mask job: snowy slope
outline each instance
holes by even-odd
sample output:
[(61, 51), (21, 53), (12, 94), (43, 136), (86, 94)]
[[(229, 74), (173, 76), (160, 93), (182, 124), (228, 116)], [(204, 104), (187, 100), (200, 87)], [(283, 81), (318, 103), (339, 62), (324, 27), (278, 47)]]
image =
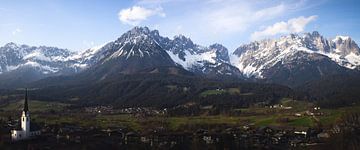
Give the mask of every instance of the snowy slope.
[(268, 69), (279, 63), (285, 64), (293, 60), (297, 53), (301, 52), (310, 53), (308, 54), (314, 53), (323, 55), (329, 57), (333, 61), (342, 66), (350, 69), (354, 69), (360, 65), (360, 52), (359, 48), (355, 42), (349, 37), (342, 36), (338, 36), (334, 39), (330, 40), (323, 37), (317, 32), (307, 33), (301, 35), (295, 34), (291, 34), (287, 36), (284, 36), (278, 39), (269, 39), (260, 41), (256, 41), (249, 44), (243, 45), (236, 49), (231, 58), (231, 63), (238, 68), (242, 73), (248, 77), (264, 78), (263, 72)]
[[(173, 39), (166, 37), (162, 37), (157, 30), (150, 30), (146, 27), (135, 27), (124, 34), (118, 39), (98, 47), (87, 50), (82, 53), (71, 56), (70, 60), (76, 61), (75, 66), (79, 66), (86, 68), (100, 62), (107, 61), (121, 57), (128, 59), (131, 57), (140, 57), (138, 58), (150, 57), (155, 53), (159, 54), (160, 53), (166, 52), (173, 62), (174, 62), (188, 71), (202, 73), (208, 73), (225, 63), (229, 65), (230, 64), (228, 50), (223, 46), (219, 44), (214, 44), (206, 47), (195, 44), (188, 38), (182, 35), (175, 36)], [(235, 67), (232, 71), (239, 71)]]
[(20, 45), (13, 43), (9, 43), (4, 46), (0, 48), (0, 73), (4, 73), (13, 71), (18, 69), (31, 67), (39, 71), (44, 74), (54, 74), (61, 73), (61, 71), (67, 71), (68, 67), (68, 63), (66, 59), (73, 54), (73, 53), (65, 49), (61, 49), (53, 47), (47, 47), (43, 46), (37, 47), (33, 47), (25, 45)]
[[(324, 56), (339, 65), (349, 69), (353, 69), (360, 68), (360, 51), (358, 46), (349, 36), (338, 36), (333, 39), (326, 39), (317, 32), (300, 34), (292, 34), (276, 39), (270, 39), (252, 42), (241, 46), (235, 50), (233, 54), (229, 55), (227, 49), (220, 44), (215, 44), (208, 46), (202, 46), (194, 43), (191, 39), (181, 35), (176, 36), (172, 39), (161, 36), (157, 30), (151, 30), (146, 27), (134, 27), (117, 39), (99, 46), (80, 52), (74, 53), (67, 50), (54, 47), (47, 47), (43, 46), (37, 47), (10, 43), (0, 48), (0, 74), (30, 68), (46, 76), (69, 74), (75, 73), (109, 62), (116, 61), (120, 61), (122, 65), (142, 68), (160, 65), (161, 66), (175, 64), (191, 72), (205, 74), (228, 75), (242, 76), (243, 73), (246, 77), (266, 78), (263, 73), (281, 64), (285, 66), (297, 61), (305, 60), (310, 62), (311, 59), (320, 58), (305, 54), (314, 54)], [(301, 60), (297, 57), (308, 57)]]

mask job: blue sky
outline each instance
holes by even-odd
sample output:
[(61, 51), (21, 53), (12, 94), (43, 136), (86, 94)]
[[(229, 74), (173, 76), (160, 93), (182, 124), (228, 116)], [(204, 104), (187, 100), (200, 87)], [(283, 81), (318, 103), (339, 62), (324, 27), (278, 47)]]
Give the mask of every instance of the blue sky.
[(351, 36), (356, 42), (360, 42), (360, 1), (354, 0), (256, 0), (249, 1), (245, 0), (112, 0), (103, 1), (99, 0), (1, 0), (0, 5), (0, 45), (12, 42), (37, 46), (40, 45), (55, 46), (76, 51), (82, 50), (114, 40), (122, 34), (135, 26), (147, 26), (151, 29), (158, 29), (161, 35), (171, 37), (178, 34), (182, 34), (190, 38), (196, 43), (207, 46), (213, 43), (221, 43), (232, 51), (240, 45), (255, 40), (280, 36), (285, 34), (318, 31), (326, 37), (331, 38), (337, 35), (344, 35)]

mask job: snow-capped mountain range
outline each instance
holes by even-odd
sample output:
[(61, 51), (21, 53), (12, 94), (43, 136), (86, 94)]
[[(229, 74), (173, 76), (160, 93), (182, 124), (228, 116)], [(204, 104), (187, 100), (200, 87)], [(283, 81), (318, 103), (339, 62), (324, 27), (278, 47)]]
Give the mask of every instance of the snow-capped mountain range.
[(322, 55), (327, 57), (341, 66), (351, 69), (354, 69), (360, 66), (360, 51), (358, 46), (350, 37), (344, 36), (338, 36), (334, 39), (326, 39), (317, 32), (315, 31), (312, 33), (296, 34), (292, 34), (276, 39), (270, 39), (252, 42), (249, 44), (243, 45), (236, 49), (234, 52), (231, 60), (233, 65), (240, 69), (243, 74), (248, 77), (265, 78), (263, 74), (266, 70), (274, 66), (278, 63), (286, 64), (297, 58), (297, 53), (316, 54)]
[(35, 69), (45, 74), (62, 74), (66, 72), (73, 72), (72, 67), (73, 69), (73, 63), (70, 61), (64, 61), (69, 57), (75, 54), (66, 49), (61, 49), (54, 47), (48, 47), (44, 46), (36, 47), (24, 45), (20, 45), (13, 43), (9, 43), (4, 46), (0, 48), (0, 74), (17, 70), (30, 67)]
[[(103, 64), (109, 61), (120, 58), (125, 60), (133, 61), (133, 59), (138, 59), (137, 62), (148, 58), (152, 58), (152, 61), (146, 62), (151, 64), (160, 60), (163, 59), (162, 63), (156, 63), (165, 66), (171, 66), (173, 65), (182, 67), (190, 72), (209, 74), (207, 73), (234, 75), (241, 75), (238, 69), (230, 65), (230, 61), (227, 48), (219, 44), (214, 44), (206, 47), (195, 44), (188, 38), (182, 35), (176, 36), (172, 39), (160, 36), (158, 30), (150, 30), (146, 27), (136, 27), (122, 35), (119, 39), (101, 46), (87, 50), (85, 52), (71, 56), (69, 60), (74, 60), (77, 62), (75, 66), (89, 67), (98, 64)], [(162, 55), (157, 59), (153, 59), (154, 55)]]
[[(5, 74), (26, 68), (31, 68), (46, 77), (56, 75), (72, 74), (86, 70), (90, 70), (106, 72), (129, 74), (148, 67), (165, 66), (174, 66), (181, 67), (193, 73), (209, 75), (229, 75), (239, 77), (250, 77), (263, 79), (270, 78), (274, 72), (274, 68), (281, 66), (287, 68), (287, 74), (291, 74), (294, 63), (294, 61), (305, 61), (309, 64), (315, 65), (317, 70), (321, 75), (327, 73), (321, 65), (311, 63), (323, 59), (333, 63), (326, 63), (342, 68), (350, 70), (356, 70), (360, 68), (360, 51), (358, 46), (350, 37), (342, 36), (338, 36), (333, 39), (326, 39), (317, 32), (300, 34), (292, 34), (276, 39), (270, 39), (252, 42), (241, 46), (235, 50), (233, 54), (228, 54), (228, 49), (220, 44), (215, 44), (208, 46), (201, 46), (194, 43), (188, 38), (182, 35), (175, 36), (173, 39), (161, 36), (157, 30), (150, 30), (146, 27), (135, 27), (114, 41), (77, 53), (72, 52), (68, 50), (45, 46), (35, 47), (10, 43), (0, 48), (0, 74)], [(340, 69), (334, 69), (330, 72), (338, 72)], [(105, 65), (108, 69), (103, 69)], [(109, 73), (104, 73), (105, 77)], [(328, 68), (326, 70), (332, 70)]]

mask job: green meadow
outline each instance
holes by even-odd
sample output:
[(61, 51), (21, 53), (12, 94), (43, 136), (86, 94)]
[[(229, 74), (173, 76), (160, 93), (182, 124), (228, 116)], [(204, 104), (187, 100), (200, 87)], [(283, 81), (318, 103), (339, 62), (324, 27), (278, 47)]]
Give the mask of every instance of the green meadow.
[[(174, 117), (158, 115), (160, 116), (140, 117), (135, 115), (125, 114), (95, 114), (82, 112), (62, 113), (64, 111), (68, 110), (69, 104), (54, 102), (32, 101), (29, 105), (33, 121), (49, 124), (61, 124), (65, 123), (72, 124), (76, 124), (82, 126), (94, 126), (103, 128), (118, 127), (130, 128), (137, 131), (144, 130), (151, 127), (164, 127), (172, 131), (186, 130), (187, 128), (206, 127), (210, 128), (218, 126), (224, 126), (241, 127), (245, 125), (249, 125), (257, 127), (266, 126), (284, 127), (287, 128), (303, 128), (314, 127), (318, 125), (326, 126), (330, 126), (338, 121), (342, 114), (348, 111), (360, 111), (360, 107), (356, 106), (352, 107), (347, 107), (335, 109), (322, 109), (323, 115), (314, 117), (305, 115), (298, 117), (294, 116), (294, 113), (304, 113), (313, 104), (299, 101), (287, 100), (286, 99), (281, 102), (284, 107), (292, 107), (293, 109), (288, 110), (254, 107), (238, 109), (243, 113), (237, 116), (231, 116), (222, 114), (213, 116), (202, 115), (198, 116), (182, 116)], [(22, 109), (22, 100), (5, 105), (0, 105), (0, 117), (5, 119), (9, 116), (14, 117), (19, 117)], [(217, 93), (225, 91), (206, 91), (205, 95)], [(230, 90), (224, 90), (227, 92)], [(237, 92), (236, 90), (232, 92)]]

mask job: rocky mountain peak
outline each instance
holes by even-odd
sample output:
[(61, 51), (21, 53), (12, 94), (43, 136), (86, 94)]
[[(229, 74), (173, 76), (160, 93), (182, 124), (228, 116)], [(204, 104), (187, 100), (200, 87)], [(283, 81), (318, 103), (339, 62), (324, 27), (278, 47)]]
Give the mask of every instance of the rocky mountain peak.
[(228, 64), (230, 60), (229, 58), (228, 49), (222, 45), (217, 43), (211, 45), (210, 44), (209, 49), (217, 51), (216, 52), (216, 54), (218, 61), (223, 62), (227, 62)]
[(180, 43), (185, 46), (192, 46), (194, 45), (193, 41), (189, 38), (183, 35), (178, 35), (174, 36), (174, 40), (173, 38), (174, 43), (180, 44)]
[(19, 47), (21, 46), (13, 42), (11, 42), (6, 44), (5, 43), (4, 47), (8, 47), (13, 48)]
[(190, 38), (186, 37), (185, 35), (179, 34), (180, 35), (175, 35), (174, 37), (174, 41), (175, 39), (178, 40), (187, 41), (191, 41)]
[[(217, 43), (209, 46), (201, 46), (196, 44), (189, 38), (183, 35), (178, 35), (171, 39), (161, 36), (158, 30), (151, 30), (146, 27), (134, 27), (116, 40), (95, 48), (89, 49), (81, 53), (75, 54), (65, 49), (44, 46), (34, 47), (9, 43), (0, 48), (0, 72), (4, 72), (14, 70), (26, 66), (34, 66), (38, 68), (42, 68), (42, 72), (50, 74), (61, 74), (65, 71), (74, 72), (73, 70), (82, 70), (96, 66), (101, 68), (102, 64), (113, 64), (104, 69), (96, 69), (104, 74), (114, 66), (118, 66), (118, 70), (123, 73), (132, 73), (148, 67), (167, 66), (174, 66), (181, 67), (194, 73), (239, 75), (241, 73), (248, 77), (266, 78), (269, 74), (269, 70), (275, 71), (274, 66), (280, 68), (284, 67), (295, 68), (291, 65), (307, 64), (311, 64), (316, 61), (319, 65), (324, 60), (328, 61), (327, 64), (335, 64), (350, 69), (360, 68), (360, 53), (358, 45), (349, 37), (343, 36), (338, 36), (332, 40), (326, 39), (317, 31), (301, 34), (289, 34), (276, 39), (267, 39), (253, 42), (239, 46), (234, 52), (230, 60), (227, 48), (222, 45)], [(307, 61), (305, 62), (293, 63), (299, 61)], [(112, 72), (115, 74), (120, 72)]]
[(159, 31), (157, 30), (152, 30), (151, 32), (151, 36), (152, 35), (157, 37), (160, 36)]
[(351, 38), (348, 36), (336, 36), (333, 40), (333, 42), (338, 43), (340, 43), (344, 41), (351, 41)]
[(320, 37), (321, 36), (319, 32), (318, 31), (314, 31), (310, 34), (314, 37)]
[(358, 55), (360, 55), (360, 49), (358, 45), (357, 45), (355, 41), (353, 41), (350, 37), (346, 36), (337, 36), (331, 41), (334, 43), (333, 45), (337, 52), (342, 54), (344, 55), (348, 55), (352, 53)]
[(148, 27), (141, 27), (137, 26), (133, 28), (129, 31), (127, 32), (130, 33), (132, 35), (147, 34), (145, 35), (150, 34), (150, 31)]
[[(315, 31), (311, 33), (297, 34), (290, 34), (276, 39), (257, 41), (246, 44), (241, 46), (234, 51), (234, 58), (232, 61), (233, 65), (237, 66), (245, 75), (250, 76), (254, 76), (262, 78), (262, 73), (276, 65), (283, 64), (284, 66), (288, 59), (289, 60), (295, 60), (294, 57), (304, 57), (313, 56), (307, 54), (315, 54), (323, 56), (335, 62), (339, 65), (351, 69), (353, 69), (360, 65), (360, 60), (359, 49), (356, 43), (347, 37), (338, 37), (332, 41), (323, 37), (319, 32)], [(297, 55), (300, 53), (306, 53), (303, 55)], [(307, 59), (295, 59), (298, 60), (309, 60)]]
[(254, 41), (256, 42), (252, 42), (248, 44), (241, 45), (235, 50), (233, 54), (239, 57), (240, 56), (247, 51), (254, 51), (260, 48), (259, 47), (260, 42)]
[(209, 46), (210, 49), (215, 49), (220, 52), (226, 52), (227, 54), (228, 49), (224, 46), (220, 44), (216, 43)]

